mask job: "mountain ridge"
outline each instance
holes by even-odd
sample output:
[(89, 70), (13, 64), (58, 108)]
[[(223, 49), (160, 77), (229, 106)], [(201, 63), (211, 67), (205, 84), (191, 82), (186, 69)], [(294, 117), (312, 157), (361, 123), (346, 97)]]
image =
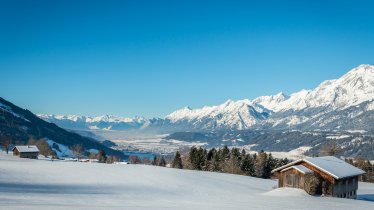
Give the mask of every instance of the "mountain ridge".
[[(80, 129), (122, 130), (153, 129), (163, 131), (169, 131), (173, 130), (177, 131), (210, 130), (223, 130), (268, 129), (274, 129), (278, 128), (287, 129), (304, 129), (310, 126), (316, 129), (340, 129), (338, 124), (336, 127), (323, 125), (318, 126), (311, 120), (319, 118), (321, 122), (328, 119), (322, 119), (322, 114), (332, 116), (336, 113), (336, 121), (350, 119), (354, 120), (357, 110), (361, 112), (368, 112), (371, 120), (371, 112), (374, 106), (374, 66), (366, 64), (362, 64), (352, 69), (338, 79), (326, 80), (321, 83), (313, 90), (307, 90), (303, 89), (297, 92), (288, 95), (281, 92), (277, 94), (268, 96), (261, 96), (252, 100), (246, 99), (234, 101), (229, 99), (222, 104), (213, 106), (205, 106), (201, 108), (192, 109), (188, 106), (173, 112), (162, 118), (155, 119), (135, 118), (124, 118), (112, 116), (107, 116), (107, 120), (100, 120), (88, 122), (89, 125), (80, 126)], [(38, 116), (42, 118), (68, 128), (74, 129), (74, 122), (66, 117), (55, 117), (40, 115)], [(344, 116), (338, 116), (338, 113), (345, 113)], [(358, 109), (348, 109), (356, 106)], [(324, 123), (331, 125), (335, 123)], [(350, 110), (349, 113), (343, 110)], [(100, 119), (98, 118), (88, 118), (91, 119)]]

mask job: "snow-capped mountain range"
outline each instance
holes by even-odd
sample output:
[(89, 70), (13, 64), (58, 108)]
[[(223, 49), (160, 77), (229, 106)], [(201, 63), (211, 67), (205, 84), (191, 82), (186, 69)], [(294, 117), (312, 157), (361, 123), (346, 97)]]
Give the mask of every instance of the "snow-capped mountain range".
[(168, 115), (163, 119), (125, 118), (110, 116), (97, 117), (46, 115), (38, 115), (43, 119), (57, 124), (63, 127), (73, 129), (105, 129), (109, 130), (134, 129), (145, 129), (149, 128), (162, 130), (177, 131), (206, 130), (221, 130), (268, 129), (322, 129), (337, 130), (341, 129), (360, 130), (364, 130), (373, 129), (374, 121), (374, 66), (368, 65), (360, 65), (338, 79), (325, 81), (313, 90), (302, 90), (293, 94), (287, 95), (282, 92), (272, 96), (262, 96), (252, 100), (247, 99), (235, 101), (229, 100), (220, 105), (214, 106), (206, 106), (202, 108), (194, 109), (187, 107), (176, 111)]
[(38, 117), (45, 120), (56, 124), (62, 127), (69, 129), (74, 129), (83, 130), (87, 129), (92, 130), (118, 130), (137, 129), (143, 126), (147, 121), (147, 119), (140, 117), (129, 118), (127, 117), (119, 117), (111, 115), (105, 115), (96, 117), (92, 117), (75, 115), (56, 115), (38, 114)]
[(270, 96), (260, 97), (254, 100), (253, 103), (259, 104), (275, 112), (285, 111), (290, 109), (297, 110), (301, 110), (307, 108), (323, 107), (330, 106), (336, 109), (342, 109), (359, 104), (366, 101), (374, 99), (374, 66), (366, 65), (360, 65), (338, 79), (325, 81), (313, 90), (302, 90), (289, 96), (280, 93), (274, 96)]

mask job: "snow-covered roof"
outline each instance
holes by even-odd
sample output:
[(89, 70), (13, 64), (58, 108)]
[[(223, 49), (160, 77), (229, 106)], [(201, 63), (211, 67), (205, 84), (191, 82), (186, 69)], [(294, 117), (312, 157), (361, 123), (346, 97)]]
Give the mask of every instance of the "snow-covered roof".
[(38, 150), (37, 146), (33, 145), (29, 145), (25, 146), (15, 146), (13, 150), (16, 149), (20, 152), (39, 152), (39, 148)]
[(314, 158), (310, 157), (302, 159), (297, 160), (278, 168), (273, 170), (272, 173), (288, 168), (288, 167), (296, 165), (302, 162), (305, 162), (326, 173), (330, 175), (336, 179), (341, 179), (347, 177), (355, 176), (364, 174), (365, 172), (362, 170), (353, 166), (350, 164), (342, 160), (332, 156), (326, 156), (324, 157), (316, 157)]
[(282, 170), (283, 171), (281, 172), (286, 171), (292, 168), (295, 169), (304, 174), (310, 173), (314, 172), (313, 171), (309, 169), (302, 165), (296, 165), (289, 167)]

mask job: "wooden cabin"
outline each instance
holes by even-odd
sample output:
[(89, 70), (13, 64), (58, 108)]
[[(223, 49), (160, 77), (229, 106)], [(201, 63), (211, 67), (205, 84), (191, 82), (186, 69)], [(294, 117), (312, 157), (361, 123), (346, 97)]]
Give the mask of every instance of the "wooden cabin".
[(342, 160), (332, 156), (328, 156), (324, 157), (318, 157), (312, 158), (310, 157), (297, 160), (273, 170), (272, 173), (278, 177), (278, 187), (287, 187), (304, 189), (305, 177), (308, 174), (315, 174), (321, 176), (322, 181), (317, 192), (326, 196), (329, 196), (343, 198), (351, 198), (355, 199), (357, 197), (358, 181), (359, 176), (365, 173), (365, 172), (349, 164)]
[(13, 149), (13, 155), (15, 156), (19, 156), (21, 158), (26, 158), (37, 159), (39, 154), (39, 150), (37, 146), (33, 145), (28, 145), (26, 146), (15, 146)]

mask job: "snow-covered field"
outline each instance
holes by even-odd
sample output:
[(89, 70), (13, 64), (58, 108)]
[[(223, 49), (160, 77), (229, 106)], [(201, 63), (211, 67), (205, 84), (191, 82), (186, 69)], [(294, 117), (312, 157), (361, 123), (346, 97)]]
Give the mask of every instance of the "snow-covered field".
[(359, 197), (370, 201), (341, 199), (325, 197), (314, 197), (307, 195), (302, 190), (288, 189), (272, 189), (278, 182), (271, 180), (266, 180), (243, 176), (206, 172), (183, 170), (140, 165), (111, 165), (95, 163), (87, 163), (21, 159), (0, 152), (0, 209), (195, 209), (298, 209), (302, 210), (313, 209), (345, 210), (358, 209), (374, 209), (374, 184), (360, 183)]
[[(271, 153), (273, 157), (278, 158), (287, 158), (291, 160), (301, 159), (302, 158), (307, 157), (303, 154), (307, 151), (312, 147), (300, 147), (293, 150), (286, 152), (282, 152), (266, 151), (264, 152)], [(254, 154), (259, 153), (256, 151), (252, 151), (250, 150), (246, 152), (249, 152), (250, 154)]]
[(194, 142), (189, 142), (170, 139), (163, 139), (168, 135), (147, 135), (143, 136), (130, 137), (122, 139), (112, 139), (111, 141), (118, 145), (117, 149), (122, 150), (130, 150), (134, 149), (138, 151), (149, 152), (158, 154), (161, 153), (174, 153), (182, 148), (196, 146), (202, 146), (206, 143)]

